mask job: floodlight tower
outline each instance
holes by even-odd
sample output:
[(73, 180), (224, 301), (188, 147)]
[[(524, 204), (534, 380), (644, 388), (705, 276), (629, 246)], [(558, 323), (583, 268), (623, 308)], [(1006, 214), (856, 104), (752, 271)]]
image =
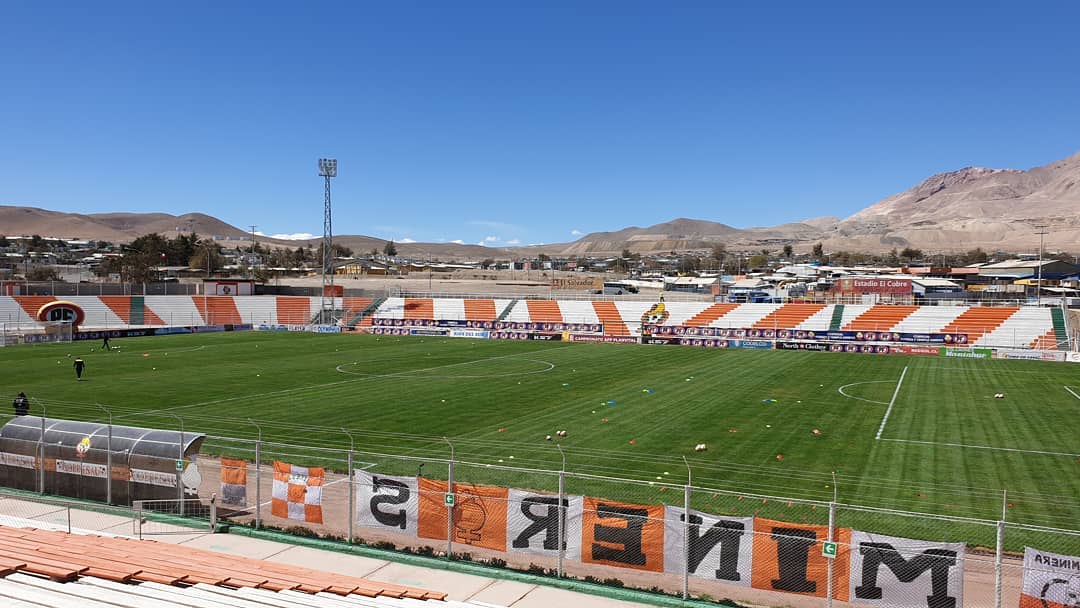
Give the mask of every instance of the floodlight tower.
[(321, 306), (320, 322), (330, 324), (335, 322), (335, 304), (333, 292), (334, 259), (332, 245), (331, 179), (337, 175), (337, 159), (321, 158), (318, 161), (319, 173), (325, 180), (324, 209), (324, 228), (322, 244), (322, 280), (323, 288)]
[(1037, 287), (1037, 305), (1041, 307), (1041, 298), (1043, 282), (1042, 281), (1044, 246), (1044, 238), (1048, 233), (1047, 229), (1048, 225), (1042, 224), (1038, 224), (1034, 226), (1037, 230), (1036, 234), (1040, 236), (1039, 256), (1038, 260), (1037, 277), (1038, 286)]

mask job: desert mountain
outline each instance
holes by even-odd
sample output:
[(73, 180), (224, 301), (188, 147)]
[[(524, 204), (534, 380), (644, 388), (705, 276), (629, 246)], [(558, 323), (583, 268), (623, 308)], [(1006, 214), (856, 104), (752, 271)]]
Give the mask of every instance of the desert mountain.
[[(815, 242), (823, 242), (827, 252), (840, 250), (878, 252), (911, 246), (931, 252), (962, 251), (977, 247), (989, 250), (1030, 251), (1039, 246), (1038, 225), (1046, 226), (1046, 247), (1051, 250), (1080, 250), (1080, 152), (1068, 158), (1028, 170), (968, 168), (932, 176), (910, 189), (886, 198), (845, 219), (824, 217), (770, 227), (738, 228), (715, 222), (681, 218), (647, 227), (629, 227), (617, 231), (591, 233), (571, 243), (509, 249), (447, 243), (398, 243), (398, 250), (403, 256), (471, 260), (543, 253), (562, 256), (617, 255), (625, 249), (639, 253), (704, 250), (723, 242), (730, 250), (776, 250), (789, 243), (799, 251), (809, 250)], [(163, 213), (70, 214), (20, 206), (0, 206), (0, 234), (64, 237), (125, 242), (154, 231), (169, 236), (190, 230), (222, 240), (247, 240), (249, 233), (206, 214), (192, 213), (176, 216)], [(386, 241), (368, 236), (336, 235), (334, 241), (361, 253), (382, 248)], [(259, 237), (260, 242), (291, 247), (318, 246), (319, 240), (287, 241)]]
[[(124, 243), (146, 234), (158, 233), (170, 238), (193, 230), (201, 236), (214, 238), (223, 245), (243, 245), (251, 239), (250, 233), (206, 214), (190, 213), (177, 216), (164, 213), (126, 213), (80, 214), (58, 212), (30, 207), (0, 205), (0, 233), (7, 236), (36, 234), (47, 237), (85, 239)], [(505, 250), (475, 245), (461, 245), (453, 243), (398, 243), (397, 248), (402, 256), (479, 260), (494, 256), (507, 256)], [(334, 237), (334, 243), (350, 248), (357, 253), (365, 253), (375, 249), (381, 251), (387, 241), (373, 237), (343, 235)], [(300, 240), (282, 240), (259, 236), (257, 242), (292, 248), (310, 246), (317, 249), (322, 239)]]

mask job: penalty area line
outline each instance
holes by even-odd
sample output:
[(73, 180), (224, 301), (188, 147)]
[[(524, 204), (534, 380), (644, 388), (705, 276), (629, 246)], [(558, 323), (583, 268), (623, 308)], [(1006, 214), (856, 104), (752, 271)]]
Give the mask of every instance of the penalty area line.
[(907, 365), (903, 369), (891, 399), (875, 436), (875, 440), (880, 440), (885, 427), (900, 390), (908, 369)]
[(1064, 386), (1064, 389), (1067, 391), (1079, 400), (1080, 400), (1080, 394), (1078, 394), (1074, 391), (1068, 386)]
[(963, 448), (1013, 452), (1033, 454), (1070, 457), (1071, 458), (1080, 457), (1080, 454), (1074, 453), (1013, 448), (975, 445), (944, 442), (940, 442), (887, 438), (881, 441), (886, 441), (908, 443), (925, 445), (955, 447)]

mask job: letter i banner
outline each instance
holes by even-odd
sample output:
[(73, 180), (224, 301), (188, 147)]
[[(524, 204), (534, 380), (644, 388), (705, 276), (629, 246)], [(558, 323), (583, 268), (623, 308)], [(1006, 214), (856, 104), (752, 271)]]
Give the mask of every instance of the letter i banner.
[(1073, 608), (1080, 605), (1080, 557), (1046, 552), (1025, 546), (1022, 593), (1019, 604), (1021, 608)]
[(586, 497), (583, 502), (581, 562), (658, 572), (664, 571), (664, 505), (642, 505), (621, 503)]
[(305, 467), (274, 461), (274, 476), (272, 490), (272, 516), (319, 524), (323, 524), (322, 505), (322, 492), (324, 480), (324, 469), (320, 467)]
[(850, 582), (851, 602), (893, 608), (956, 608), (962, 605), (964, 543), (945, 543), (894, 537), (851, 530)]
[[(453, 542), (506, 552), (507, 548), (507, 514), (508, 488), (486, 486), (457, 482), (454, 484), (453, 521)], [(446, 541), (448, 506), (446, 500), (448, 484), (444, 481), (436, 481), (420, 477), (418, 481), (420, 495), (419, 506), (418, 537)]]
[(418, 528), (419, 494), (417, 478), (380, 475), (358, 470), (353, 473), (356, 497), (356, 521), (358, 525), (380, 529), (385, 531), (416, 537)]
[[(828, 526), (796, 524), (755, 517), (754, 522), (752, 588), (823, 597), (827, 597), (828, 571), (829, 558), (822, 555), (822, 543), (828, 539)], [(849, 593), (849, 564), (851, 529), (837, 528), (834, 541), (838, 543), (838, 554), (833, 560), (833, 598), (847, 602)]]

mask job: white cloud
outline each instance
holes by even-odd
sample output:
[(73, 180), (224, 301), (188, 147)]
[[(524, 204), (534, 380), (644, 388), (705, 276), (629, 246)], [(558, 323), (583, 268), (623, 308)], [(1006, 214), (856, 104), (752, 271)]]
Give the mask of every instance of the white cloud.
[(417, 241), (413, 239), (406, 237), (405, 237), (396, 242), (406, 244), (412, 243), (416, 243)]
[(496, 242), (500, 240), (499, 237), (495, 236), (487, 236), (482, 240), (486, 243), (492, 243)]
[(449, 242), (461, 245), (465, 244), (464, 240), (460, 239), (456, 239)]
[(481, 241), (477, 243), (477, 245), (482, 246), (487, 246), (487, 243), (483, 241)]
[(570, 234), (573, 236), (579, 236), (583, 235), (583, 232), (577, 229), (573, 229)]
[(304, 232), (300, 233), (282, 234), (273, 234), (267, 235), (256, 230), (255, 235), (276, 239), (285, 240), (308, 240), (316, 238), (316, 235)]
[(506, 241), (505, 245), (517, 245), (521, 243), (520, 239), (513, 239)]

